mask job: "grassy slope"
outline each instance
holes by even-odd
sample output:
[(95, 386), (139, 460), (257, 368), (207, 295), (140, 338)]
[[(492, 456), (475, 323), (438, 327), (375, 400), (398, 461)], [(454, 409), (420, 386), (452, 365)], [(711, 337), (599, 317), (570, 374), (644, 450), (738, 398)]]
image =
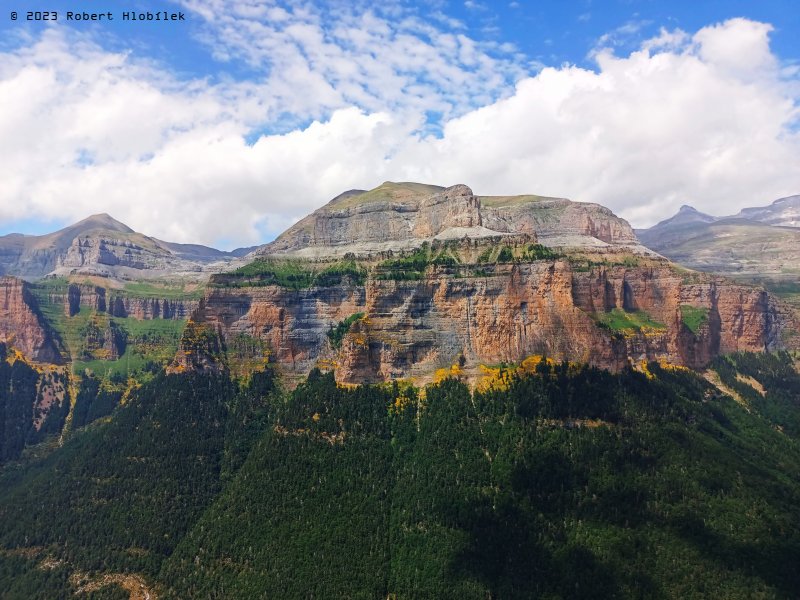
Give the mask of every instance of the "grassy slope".
[(513, 206), (549, 200), (561, 200), (557, 198), (535, 195), (517, 195), (515, 196), (480, 196), (479, 198), (482, 206), (494, 208), (498, 207)]
[[(33, 289), (41, 311), (46, 320), (57, 333), (68, 356), (72, 358), (73, 373), (82, 374), (87, 369), (100, 376), (120, 376), (125, 378), (136, 373), (141, 373), (149, 363), (155, 363), (160, 367), (171, 359), (177, 350), (184, 322), (177, 320), (139, 320), (132, 318), (111, 317), (106, 313), (100, 313), (84, 306), (75, 316), (66, 316), (63, 304), (49, 302), (49, 294), (65, 295), (69, 283), (65, 278), (42, 280)], [(125, 353), (116, 360), (107, 360), (100, 356), (88, 357), (85, 351), (85, 332), (90, 323), (101, 329), (107, 328), (112, 321), (127, 333), (128, 342)], [(202, 292), (196, 290), (186, 290), (182, 287), (156, 285), (145, 283), (130, 283), (126, 288), (127, 295), (140, 298), (150, 298), (155, 297), (173, 299), (183, 298), (187, 292), (192, 299)]]
[(384, 182), (383, 184), (362, 194), (346, 198), (336, 203), (330, 208), (343, 209), (377, 202), (394, 201), (401, 202), (422, 197), (426, 197), (442, 190), (443, 188), (439, 186), (410, 182)]
[(598, 324), (614, 331), (624, 332), (629, 331), (638, 331), (642, 329), (665, 329), (665, 324), (655, 321), (645, 311), (626, 311), (616, 308), (607, 312), (600, 312), (595, 314)]

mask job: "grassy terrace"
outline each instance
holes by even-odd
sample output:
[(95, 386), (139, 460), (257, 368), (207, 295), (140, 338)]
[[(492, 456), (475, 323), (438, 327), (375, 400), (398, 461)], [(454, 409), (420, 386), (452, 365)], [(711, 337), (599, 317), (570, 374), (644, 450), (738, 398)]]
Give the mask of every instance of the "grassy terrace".
[(796, 280), (763, 280), (755, 282), (762, 285), (770, 292), (776, 295), (794, 307), (795, 309), (800, 310), (800, 277)]
[(638, 332), (647, 329), (654, 329), (658, 330), (665, 329), (665, 325), (652, 319), (645, 311), (626, 311), (616, 308), (608, 312), (596, 313), (595, 316), (598, 326), (615, 332), (626, 333)]
[(383, 184), (367, 192), (346, 198), (336, 203), (332, 208), (339, 209), (349, 208), (366, 204), (389, 201), (400, 202), (427, 197), (444, 189), (439, 186), (408, 182), (384, 182)]
[(538, 260), (553, 260), (559, 258), (563, 255), (552, 250), (548, 247), (538, 244), (530, 244), (522, 249), (516, 249), (509, 246), (501, 246), (497, 245), (488, 247), (477, 257), (477, 262), (482, 264), (490, 263), (530, 262)]
[(697, 334), (700, 329), (708, 320), (709, 309), (704, 307), (696, 307), (689, 305), (681, 305), (680, 308), (682, 321), (692, 333)]
[(559, 200), (559, 198), (534, 195), (517, 195), (515, 196), (480, 196), (479, 198), (482, 206), (487, 207), (495, 207), (519, 205), (536, 202)]
[(305, 262), (286, 260), (258, 259), (231, 272), (213, 276), (210, 285), (217, 287), (261, 287), (274, 285), (297, 290), (316, 286), (323, 287), (338, 285), (347, 277), (359, 286), (366, 281), (367, 272), (365, 268), (357, 264), (355, 260), (344, 260), (318, 269)]
[(189, 284), (181, 282), (167, 283), (143, 282), (131, 282), (125, 284), (124, 289), (120, 291), (127, 296), (142, 298), (155, 298), (173, 300), (198, 300), (202, 298), (204, 289), (202, 285), (191, 283)]
[[(264, 257), (256, 260), (231, 272), (213, 276), (210, 285), (214, 287), (260, 287), (273, 285), (296, 290), (339, 285), (346, 279), (356, 285), (364, 285), (368, 275), (367, 266), (352, 257), (324, 266), (300, 260), (269, 258)], [(490, 246), (475, 259), (465, 258), (460, 251), (457, 241), (436, 242), (432, 245), (426, 242), (420, 248), (409, 253), (402, 253), (373, 265), (373, 276), (378, 280), (408, 281), (421, 280), (429, 267), (451, 267), (526, 262), (555, 259), (563, 256), (540, 244)], [(472, 272), (467, 275), (485, 276), (484, 272)]]
[[(73, 372), (80, 375), (88, 369), (100, 377), (126, 377), (132, 374), (146, 372), (151, 363), (162, 365), (173, 357), (177, 351), (181, 334), (185, 325), (185, 321), (155, 319), (148, 320), (114, 317), (83, 306), (75, 316), (67, 316), (62, 302), (50, 302), (50, 294), (66, 295), (69, 283), (65, 278), (44, 279), (32, 287), (42, 314), (62, 342), (63, 349), (72, 360)], [(86, 347), (87, 334), (92, 331), (104, 333), (112, 327), (122, 331), (126, 340), (125, 351), (117, 360), (107, 360), (102, 349)], [(170, 288), (143, 283), (133, 285), (133, 292), (117, 290), (131, 296), (170, 298)], [(172, 288), (174, 298), (185, 298)]]
[[(431, 246), (426, 244), (411, 254), (395, 259), (386, 260), (378, 264), (376, 270), (376, 279), (383, 280), (417, 280), (422, 279), (427, 268), (432, 265), (442, 267), (471, 266), (459, 254), (457, 244), (447, 243), (442, 246)], [(523, 246), (493, 245), (486, 248), (476, 259), (477, 265), (502, 264), (516, 262), (531, 262), (539, 260), (553, 260), (563, 255), (553, 251), (549, 248), (539, 244), (530, 244)], [(470, 272), (474, 276), (485, 276), (490, 273), (481, 270)]]
[(588, 272), (597, 267), (621, 267), (632, 268), (640, 266), (643, 262), (640, 256), (632, 255), (608, 259), (595, 260), (582, 255), (568, 257), (574, 272)]
[[(149, 363), (163, 364), (171, 359), (177, 351), (181, 334), (185, 325), (185, 321), (169, 320), (139, 320), (132, 318), (109, 317), (106, 313), (100, 313), (83, 306), (79, 313), (71, 317), (61, 314), (57, 319), (49, 320), (58, 333), (73, 360), (73, 372), (79, 374), (88, 369), (99, 376), (126, 376), (146, 370)], [(104, 331), (113, 323), (125, 333), (127, 341), (124, 353), (116, 360), (107, 360), (101, 351), (87, 349), (86, 342), (87, 331), (94, 328)]]

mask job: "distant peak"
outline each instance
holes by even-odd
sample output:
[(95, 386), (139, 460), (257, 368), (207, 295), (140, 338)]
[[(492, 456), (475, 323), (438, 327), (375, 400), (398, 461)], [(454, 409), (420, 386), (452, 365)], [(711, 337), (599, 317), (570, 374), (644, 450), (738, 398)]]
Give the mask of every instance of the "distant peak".
[(74, 224), (71, 228), (90, 229), (101, 229), (125, 233), (134, 233), (134, 230), (123, 223), (115, 219), (107, 213), (99, 213), (90, 216), (85, 219)]
[(679, 208), (679, 213), (685, 213), (689, 212), (694, 213), (700, 212), (693, 207), (689, 205), (683, 205)]

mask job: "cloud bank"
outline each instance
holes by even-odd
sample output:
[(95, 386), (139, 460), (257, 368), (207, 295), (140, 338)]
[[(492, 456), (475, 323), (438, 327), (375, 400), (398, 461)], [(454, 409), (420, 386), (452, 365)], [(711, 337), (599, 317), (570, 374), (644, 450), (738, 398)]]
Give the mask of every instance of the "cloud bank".
[(639, 227), (669, 216), (684, 202), (713, 214), (728, 214), (800, 191), (800, 88), (796, 72), (784, 68), (769, 48), (770, 25), (737, 18), (690, 33), (667, 29), (629, 55), (618, 56), (612, 47), (594, 49), (595, 70), (568, 65), (531, 72), (514, 49), (482, 45), (409, 15), (347, 12), (332, 20), (299, 4), (291, 11), (238, 2), (238, 12), (223, 9), (224, 0), (185, 0), (186, 7), (209, 20), (201, 39), (221, 61), (243, 61), (260, 76), (238, 81), (181, 80), (159, 66), (127, 54), (108, 52), (89, 37), (51, 30), (0, 57), (0, 224), (31, 218), (74, 220), (105, 211), (140, 231), (171, 241), (237, 246), (264, 242), (345, 189), (373, 187), (385, 180), (414, 180), (445, 185), (464, 182), (481, 194), (536, 193), (604, 204)]

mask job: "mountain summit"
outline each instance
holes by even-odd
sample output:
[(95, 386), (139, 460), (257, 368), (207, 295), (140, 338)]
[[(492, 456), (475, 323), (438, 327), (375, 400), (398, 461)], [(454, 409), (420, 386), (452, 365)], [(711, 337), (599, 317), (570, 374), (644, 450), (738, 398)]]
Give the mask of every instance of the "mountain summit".
[[(35, 280), (48, 274), (61, 275), (99, 275), (105, 277), (127, 279), (146, 279), (168, 276), (185, 275), (202, 279), (204, 270), (220, 271), (225, 264), (237, 255), (198, 245), (189, 245), (164, 242), (135, 231), (106, 213), (98, 213), (53, 233), (39, 236), (15, 234), (0, 236), (0, 275), (12, 275)], [(209, 265), (219, 263), (217, 267)]]
[(262, 247), (255, 253), (259, 255), (291, 255), (297, 257), (318, 258), (328, 256), (341, 256), (348, 253), (363, 256), (378, 252), (407, 250), (420, 247), (422, 243), (438, 240), (500, 238), (521, 234), (550, 246), (599, 248), (620, 247), (643, 251), (630, 225), (607, 209), (598, 205), (533, 195), (499, 196), (477, 196), (467, 185), (459, 184), (447, 187), (411, 182), (386, 182), (369, 191), (352, 190), (339, 195), (324, 206), (291, 227), (273, 242)]
[(796, 291), (800, 260), (800, 194), (776, 200), (768, 206), (745, 208), (735, 215), (726, 217), (715, 217), (701, 213), (690, 207), (682, 206), (677, 214), (648, 229), (637, 230), (637, 234), (644, 244), (671, 260), (694, 269), (722, 274), (751, 283), (755, 282), (765, 285), (800, 306)]
[(122, 233), (135, 233), (134, 230), (106, 213), (99, 213), (90, 216), (64, 229), (59, 232), (63, 234), (67, 232), (78, 234), (84, 233), (95, 229), (107, 231), (114, 231)]
[(800, 195), (795, 195), (783, 198), (776, 200), (771, 204), (765, 207), (755, 207), (742, 209), (736, 216), (740, 218), (759, 221), (767, 224), (779, 226), (800, 227)]

